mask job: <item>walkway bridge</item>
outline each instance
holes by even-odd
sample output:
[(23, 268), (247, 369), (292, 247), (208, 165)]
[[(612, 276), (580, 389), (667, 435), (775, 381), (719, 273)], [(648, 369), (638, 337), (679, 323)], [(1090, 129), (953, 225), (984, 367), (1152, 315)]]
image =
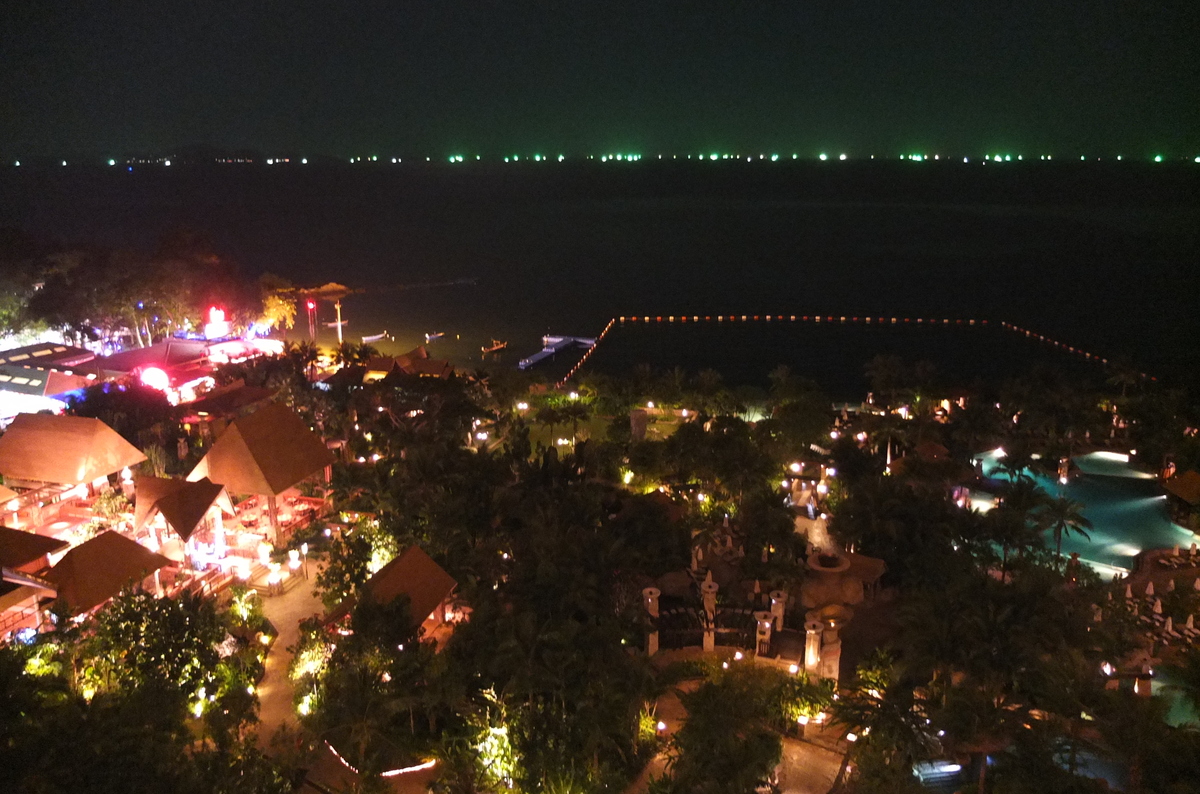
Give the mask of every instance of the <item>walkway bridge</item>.
[(528, 369), (547, 358), (554, 356), (558, 352), (577, 346), (583, 347), (589, 350), (595, 346), (597, 339), (567, 336), (555, 336), (547, 335), (542, 338), (544, 348), (540, 351), (519, 361), (518, 367), (523, 370)]

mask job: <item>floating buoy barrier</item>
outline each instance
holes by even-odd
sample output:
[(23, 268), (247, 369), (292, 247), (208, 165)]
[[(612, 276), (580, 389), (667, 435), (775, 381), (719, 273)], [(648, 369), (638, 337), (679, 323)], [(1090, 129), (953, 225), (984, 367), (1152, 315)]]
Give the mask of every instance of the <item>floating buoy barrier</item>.
[[(717, 315), (690, 315), (690, 322), (711, 322), (790, 321), (794, 322), (887, 324), (950, 325), (987, 326), (990, 322), (985, 319), (970, 318), (872, 317), (820, 315)], [(616, 323), (635, 322), (664, 322), (664, 315), (623, 315), (609, 320), (603, 330), (581, 358), (558, 384), (559, 389), (572, 378), (595, 351), (599, 344)], [(1067, 344), (1006, 321), (1000, 320), (999, 326), (1029, 339), (1035, 339), (1061, 350), (1107, 365), (1110, 360), (1101, 356)], [(665, 321), (671, 323), (689, 321), (689, 315), (666, 315)], [(1157, 377), (1144, 373), (1139, 373), (1142, 379), (1156, 381)]]

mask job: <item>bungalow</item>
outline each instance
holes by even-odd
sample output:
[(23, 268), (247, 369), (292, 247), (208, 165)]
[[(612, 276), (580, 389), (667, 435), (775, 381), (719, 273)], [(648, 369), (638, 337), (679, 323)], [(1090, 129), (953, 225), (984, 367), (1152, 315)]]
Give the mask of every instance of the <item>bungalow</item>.
[[(412, 620), (418, 624), (425, 635), (429, 636), (453, 616), (452, 601), (457, 582), (421, 549), (415, 545), (409, 547), (372, 576), (363, 587), (377, 603), (388, 604), (401, 595), (408, 596)], [(327, 615), (323, 623), (329, 625), (341, 620), (351, 613), (357, 600), (350, 596)]]

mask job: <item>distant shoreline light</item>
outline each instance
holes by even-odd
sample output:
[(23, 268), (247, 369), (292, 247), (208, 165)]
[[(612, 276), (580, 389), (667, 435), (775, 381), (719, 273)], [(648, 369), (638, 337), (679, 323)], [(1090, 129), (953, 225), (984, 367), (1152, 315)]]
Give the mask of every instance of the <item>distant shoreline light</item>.
[[(662, 153), (651, 156), (654, 161), (692, 160), (710, 162), (739, 161), (752, 164), (757, 163), (818, 162), (860, 160), (877, 160), (876, 154), (839, 152), (836, 156), (823, 151), (805, 156), (793, 151), (790, 156), (778, 153), (710, 152), (697, 153)], [(556, 156), (539, 153), (529, 155), (497, 155), (491, 160), (480, 154), (469, 156), (453, 152), (440, 157), (416, 156), (415, 162), (435, 163), (438, 159), (447, 164), (480, 163), (560, 163), (589, 160), (606, 164), (640, 162), (645, 155), (635, 152), (610, 152), (570, 155), (560, 152)], [(1025, 162), (1024, 153), (987, 153), (978, 158), (968, 155), (948, 155), (943, 158), (940, 152), (929, 153), (917, 151), (899, 154), (900, 161), (923, 163), (931, 161), (957, 162), (959, 156), (963, 164), (1004, 164)], [(96, 160), (81, 160), (53, 159), (53, 163), (61, 167), (93, 167), (99, 163), (112, 167), (120, 165), (164, 166), (196, 164), (196, 161), (181, 161), (178, 157), (148, 156), (127, 156), (123, 158), (104, 158)], [(1200, 155), (1172, 156), (1157, 154), (1126, 158), (1123, 154), (1108, 155), (1078, 154), (1078, 162), (1099, 163), (1114, 162), (1136, 164), (1192, 163), (1200, 164)], [(272, 166), (291, 164), (309, 165), (309, 158), (276, 157), (256, 159), (251, 157), (222, 157), (202, 161), (206, 163), (252, 165), (259, 163)], [(353, 164), (405, 164), (405, 159), (398, 156), (388, 156), (380, 163), (380, 155), (328, 158), (328, 162), (339, 160)], [(1048, 162), (1053, 161), (1053, 154), (1038, 154), (1035, 161)], [(10, 161), (13, 167), (21, 167), (27, 160), (14, 159)]]

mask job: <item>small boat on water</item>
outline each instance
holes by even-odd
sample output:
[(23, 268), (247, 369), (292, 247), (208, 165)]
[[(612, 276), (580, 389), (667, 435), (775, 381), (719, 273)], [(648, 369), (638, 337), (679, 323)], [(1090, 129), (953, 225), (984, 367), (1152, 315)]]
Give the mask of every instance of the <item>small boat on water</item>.
[(432, 333), (427, 333), (424, 335), (427, 342), (428, 343), (444, 337), (445, 332), (434, 332)]
[(391, 338), (386, 330), (383, 333), (374, 335), (363, 336), (362, 341), (364, 344), (382, 341), (386, 339), (391, 341)]
[(490, 345), (481, 347), (482, 353), (485, 355), (498, 352), (506, 348), (508, 344), (507, 341), (498, 340), (493, 338)]

